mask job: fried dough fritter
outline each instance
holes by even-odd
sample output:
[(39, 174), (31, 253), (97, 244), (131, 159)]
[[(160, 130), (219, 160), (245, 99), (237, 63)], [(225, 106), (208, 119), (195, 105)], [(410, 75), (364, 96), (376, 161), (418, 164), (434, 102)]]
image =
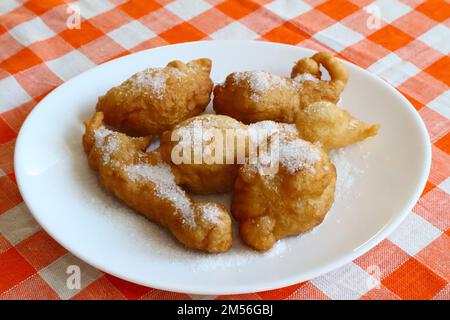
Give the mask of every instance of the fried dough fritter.
[(292, 135), (284, 135), (280, 141), (279, 158), (279, 169), (277, 173), (263, 174), (257, 165), (244, 165), (239, 169), (234, 188), (231, 210), (233, 215), (240, 224), (240, 234), (244, 242), (251, 247), (258, 250), (268, 250), (280, 239), (306, 232), (321, 223), (334, 201), (334, 195), (336, 179), (336, 169), (322, 149), (310, 143)]
[(193, 202), (188, 196), (176, 183), (169, 165), (162, 161), (158, 152), (146, 153), (145, 150), (150, 142), (150, 138), (132, 138), (122, 133), (111, 131), (103, 126), (103, 113), (96, 113), (91, 120), (85, 123), (86, 130), (83, 139), (84, 148), (88, 158), (90, 167), (98, 172), (100, 181), (104, 187), (131, 208), (153, 221), (167, 228), (179, 242), (189, 249), (194, 249), (213, 253), (226, 251), (231, 247), (232, 241), (231, 218), (223, 206), (213, 203), (207, 203)]
[(209, 76), (212, 63), (210, 59), (204, 58), (190, 61), (186, 64), (180, 61), (172, 61), (163, 68), (150, 68), (135, 74), (118, 86), (112, 88), (103, 96), (99, 98), (96, 109), (104, 114), (106, 124), (116, 129), (135, 136), (145, 136), (151, 134), (159, 134), (186, 119), (202, 113), (209, 104), (213, 83)]
[[(311, 57), (301, 59), (296, 63), (291, 72), (291, 79), (302, 81), (302, 86), (300, 92), (300, 110), (315, 102), (322, 101), (328, 101), (334, 103), (338, 102), (341, 94), (345, 87), (348, 81), (348, 72), (343, 64), (328, 52), (318, 52)], [(326, 69), (330, 76), (330, 80), (321, 80), (322, 74), (320, 70), (320, 64)]]
[[(177, 184), (185, 188), (192, 193), (204, 195), (231, 191), (238, 169), (238, 148), (241, 147), (242, 157), (242, 163), (245, 162), (245, 147), (247, 126), (236, 120), (227, 116), (210, 114), (204, 114), (184, 121), (162, 135), (159, 149), (163, 160), (172, 164), (172, 170), (176, 178)], [(185, 151), (189, 151), (186, 159), (175, 161), (174, 157), (184, 156)], [(237, 142), (243, 138), (241, 146)]]
[(347, 111), (329, 102), (324, 101), (314, 103), (303, 109), (297, 115), (296, 124), (301, 138), (314, 143), (319, 142), (326, 151), (334, 148), (340, 148), (376, 135), (380, 126), (378, 124), (370, 125), (354, 117)]
[[(289, 123), (294, 123), (296, 113), (311, 103), (324, 100), (336, 103), (348, 80), (348, 74), (344, 65), (330, 54), (325, 52), (319, 52), (311, 57), (299, 60), (294, 67), (290, 78), (278, 76), (265, 71), (251, 71), (230, 73), (222, 84), (215, 85), (213, 106), (216, 113), (230, 116), (247, 124), (265, 120)], [(330, 74), (331, 80), (321, 80), (320, 64), (324, 66)]]
[(235, 72), (228, 75), (224, 83), (216, 85), (214, 89), (214, 102), (213, 106), (216, 113), (230, 116), (247, 124), (265, 120), (271, 120), (281, 122), (292, 123), (294, 120), (294, 110), (299, 107), (299, 88), (298, 83), (291, 79), (275, 75), (265, 71), (245, 71), (243, 72)]

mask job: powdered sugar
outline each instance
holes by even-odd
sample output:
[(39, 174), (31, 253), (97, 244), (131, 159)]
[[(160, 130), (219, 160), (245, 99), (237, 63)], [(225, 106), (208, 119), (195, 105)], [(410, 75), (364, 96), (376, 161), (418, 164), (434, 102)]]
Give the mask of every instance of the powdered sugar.
[(111, 154), (119, 148), (119, 143), (116, 136), (118, 134), (104, 127), (94, 129), (94, 136), (95, 142), (94, 144), (95, 148), (101, 149), (102, 153), (102, 160), (104, 164), (110, 163)]
[(104, 127), (101, 127), (94, 130), (94, 136), (95, 144), (94, 144), (96, 148), (100, 148), (103, 146), (105, 138), (109, 135), (114, 133), (115, 132)]
[(298, 136), (298, 130), (294, 124), (279, 123), (269, 120), (253, 123), (248, 126), (248, 134), (252, 144), (259, 145), (269, 142), (266, 140), (274, 138), (279, 138), (283, 143), (287, 138), (289, 136)]
[(143, 87), (153, 92), (157, 98), (162, 98), (165, 90), (166, 84), (167, 79), (171, 76), (179, 78), (187, 75), (178, 69), (170, 67), (163, 68), (155, 68), (147, 69), (137, 73), (130, 78), (129, 81), (131, 84), (131, 91), (136, 90), (142, 90)]
[(321, 154), (316, 147), (309, 143), (303, 140), (299, 139), (292, 140), (294, 141), (281, 142), (280, 147), (280, 161), (281, 165), (285, 167), (289, 173), (294, 173), (300, 170), (307, 169), (312, 171), (314, 170), (313, 165), (321, 159)]
[(175, 183), (175, 179), (169, 166), (163, 162), (157, 165), (141, 164), (127, 166), (125, 169), (130, 179), (136, 181), (141, 179), (146, 181), (150, 181), (155, 184), (156, 192), (160, 197), (169, 201), (177, 208), (182, 217), (183, 222), (193, 227), (196, 226), (194, 210), (191, 202), (184, 191)]
[(251, 98), (256, 101), (259, 101), (261, 96), (269, 90), (276, 87), (281, 88), (290, 86), (290, 79), (275, 75), (265, 71), (244, 71), (234, 73), (234, 80), (236, 83), (244, 81), (248, 83), (250, 90), (252, 91)]
[(137, 90), (141, 90), (140, 88), (144, 87), (149, 89), (155, 93), (156, 97), (161, 97), (165, 89), (165, 84), (167, 77), (161, 70), (157, 69), (149, 69), (139, 72), (129, 79), (132, 84), (133, 88), (137, 88)]
[(114, 152), (118, 150), (120, 145), (118, 140), (117, 139), (116, 135), (109, 135), (106, 143), (103, 147), (103, 154), (102, 159), (105, 164), (110, 162), (111, 160), (111, 156)]
[(254, 250), (246, 246), (240, 239), (239, 232), (238, 233), (237, 223), (234, 223), (233, 246), (230, 250), (219, 255), (201, 254), (200, 253), (196, 259), (187, 259), (188, 263), (187, 263), (192, 269), (204, 272), (213, 270), (228, 269), (233, 270), (233, 272), (243, 272), (248, 264), (258, 260), (275, 259), (282, 257), (289, 251), (287, 242), (294, 240), (292, 239), (286, 239), (276, 242), (274, 246), (269, 251), (261, 253)]
[(212, 224), (216, 224), (220, 223), (220, 218), (224, 213), (225, 212), (220, 209), (220, 207), (212, 203), (201, 203), (203, 204), (199, 204), (200, 213), (203, 220), (208, 222)]
[(335, 149), (330, 152), (330, 159), (334, 164), (336, 168), (337, 172), (335, 198), (341, 200), (347, 196), (353, 185), (355, 180), (365, 172), (361, 169), (355, 166), (350, 162), (349, 162), (347, 153), (345, 149)]
[(297, 136), (299, 133), (297, 128), (295, 124), (293, 124), (279, 123), (279, 126), (281, 126), (281, 130), (284, 135), (293, 135)]
[[(165, 67), (166, 72), (167, 72), (172, 76), (176, 78), (181, 78), (187, 76), (187, 73), (177, 68), (171, 67)], [(190, 67), (186, 69), (188, 70), (186, 71), (190, 72), (194, 72), (192, 68)]]
[[(251, 142), (260, 146), (265, 143), (270, 143), (271, 150), (270, 154), (259, 153), (259, 163), (254, 167), (249, 166), (248, 170), (257, 170), (260, 174), (267, 171), (268, 161), (278, 161), (288, 172), (293, 173), (303, 169), (314, 170), (313, 165), (321, 159), (321, 154), (317, 148), (309, 143), (298, 138), (293, 139), (288, 137), (296, 136), (299, 132), (294, 124), (283, 124), (272, 121), (262, 121), (249, 125), (249, 134)], [(270, 163), (271, 168), (277, 167)], [(266, 134), (261, 134), (263, 132)], [(276, 173), (272, 171), (271, 173)]]
[(311, 81), (317, 83), (321, 80), (319, 79), (313, 75), (309, 73), (301, 73), (303, 74), (298, 74), (293, 80), (298, 82)]
[(248, 127), (248, 133), (251, 143), (258, 146), (266, 142), (265, 139), (269, 138), (275, 134), (279, 133), (279, 127), (277, 123), (273, 121), (267, 120), (266, 121), (262, 121), (251, 124)]

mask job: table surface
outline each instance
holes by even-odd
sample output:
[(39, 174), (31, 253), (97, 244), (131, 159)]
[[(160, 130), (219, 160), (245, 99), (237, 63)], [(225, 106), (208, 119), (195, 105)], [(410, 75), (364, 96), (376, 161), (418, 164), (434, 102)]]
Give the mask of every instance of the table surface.
[[(2, 0), (0, 4), (0, 299), (336, 299), (450, 299), (450, 293), (450, 138), (449, 134), (450, 124), (450, 3), (444, 0), (368, 1), (364, 0), (338, 1), (304, 0), (251, 1), (223, 0), (194, 1), (146, 0), (85, 0), (81, 1), (39, 0), (32, 1)], [(13, 170), (13, 151), (18, 131), (26, 116), (40, 100), (54, 88), (81, 72), (105, 61), (136, 51), (174, 43), (206, 39), (248, 39), (280, 42), (318, 50), (327, 50), (380, 76), (395, 87), (408, 98), (425, 122), (433, 145), (431, 173), (421, 198), (401, 226), (387, 239), (370, 251), (344, 267), (312, 280), (276, 290), (242, 295), (205, 297), (162, 291), (133, 284), (99, 271), (76, 258), (55, 242), (32, 218), (19, 193)], [(69, 265), (79, 265), (83, 277), (80, 289), (69, 289), (66, 284), (69, 276), (66, 272)], [(375, 287), (366, 284), (375, 280)]]

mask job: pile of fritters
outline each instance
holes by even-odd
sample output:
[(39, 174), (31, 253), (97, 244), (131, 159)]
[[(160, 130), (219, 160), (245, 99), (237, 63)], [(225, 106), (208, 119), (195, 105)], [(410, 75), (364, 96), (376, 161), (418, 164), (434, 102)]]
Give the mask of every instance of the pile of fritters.
[[(290, 77), (283, 77), (264, 71), (239, 71), (228, 75), (223, 83), (214, 87), (213, 108), (217, 114), (202, 114), (209, 103), (213, 85), (210, 78), (211, 60), (205, 58), (187, 62), (173, 61), (163, 68), (150, 68), (137, 73), (99, 98), (94, 116), (86, 123), (83, 144), (91, 168), (96, 171), (103, 186), (126, 204), (149, 219), (167, 228), (186, 248), (214, 253), (227, 251), (232, 246), (232, 220), (226, 208), (218, 204), (194, 202), (188, 194), (208, 194), (233, 192), (231, 212), (238, 223), (241, 237), (246, 244), (257, 250), (268, 250), (280, 239), (306, 232), (321, 223), (334, 201), (336, 170), (327, 153), (331, 149), (343, 147), (377, 134), (379, 125), (368, 125), (336, 105), (348, 80), (348, 74), (344, 65), (327, 52), (320, 52), (309, 58), (300, 59), (293, 68)], [(251, 147), (258, 132), (269, 132), (267, 138), (277, 156), (277, 168), (273, 171), (273, 162), (251, 161)], [(212, 136), (195, 136), (198, 128), (226, 136), (232, 131), (235, 140), (218, 141)], [(199, 146), (209, 152), (210, 160), (195, 161)], [(322, 79), (321, 65), (328, 71), (329, 80)], [(148, 149), (158, 139), (159, 147)], [(262, 152), (260, 144), (256, 152)]]

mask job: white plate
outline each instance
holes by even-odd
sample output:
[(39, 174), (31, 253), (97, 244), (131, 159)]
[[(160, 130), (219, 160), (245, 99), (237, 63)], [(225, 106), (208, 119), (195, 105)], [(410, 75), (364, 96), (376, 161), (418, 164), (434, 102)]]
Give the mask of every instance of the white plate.
[(308, 234), (280, 241), (273, 250), (265, 254), (256, 253), (244, 247), (236, 235), (232, 250), (226, 254), (212, 255), (188, 252), (158, 226), (133, 213), (101, 189), (94, 172), (89, 169), (81, 146), (82, 122), (92, 115), (98, 97), (111, 87), (120, 83), (134, 73), (147, 67), (162, 66), (172, 59), (187, 60), (206, 56), (213, 60), (212, 79), (216, 82), (222, 81), (228, 73), (240, 70), (264, 69), (282, 75), (288, 75), (295, 60), (314, 53), (302, 48), (271, 43), (242, 41), (216, 41), (187, 43), (143, 51), (108, 62), (77, 76), (53, 91), (31, 112), (20, 132), (15, 149), (15, 171), (20, 190), (26, 203), (37, 220), (52, 237), (75, 255), (101, 270), (132, 282), (165, 290), (201, 294), (227, 294), (253, 292), (286, 286), (313, 278), (339, 267), (366, 252), (393, 231), (410, 211), (420, 195), (429, 173), (431, 148), (426, 129), (418, 114), (404, 97), (380, 79), (349, 63), (350, 80), (340, 103), (356, 116), (368, 122), (382, 124), (378, 136), (346, 149), (338, 166), (339, 194), (324, 223)]

